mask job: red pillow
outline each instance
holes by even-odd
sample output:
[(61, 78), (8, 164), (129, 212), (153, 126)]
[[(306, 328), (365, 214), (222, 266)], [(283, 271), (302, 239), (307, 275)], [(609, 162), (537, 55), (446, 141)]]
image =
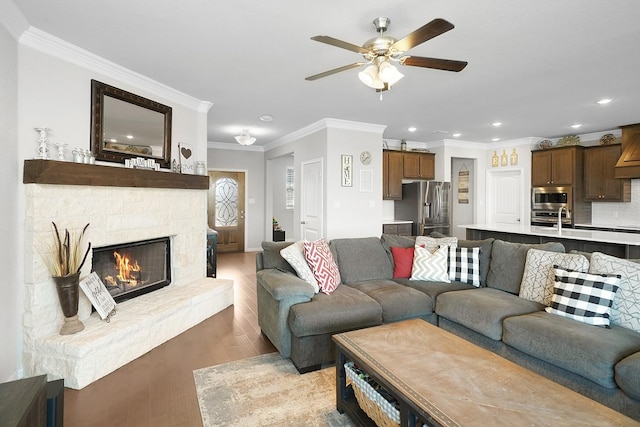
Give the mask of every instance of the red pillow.
[(312, 242), (304, 241), (303, 245), (305, 258), (313, 274), (317, 281), (321, 291), (329, 296), (339, 285), (341, 281), (339, 270), (328, 245), (324, 239), (320, 239)]
[(394, 268), (393, 278), (410, 278), (412, 273), (412, 268), (414, 256), (414, 247), (402, 248), (404, 247), (391, 247), (392, 254), (395, 267)]

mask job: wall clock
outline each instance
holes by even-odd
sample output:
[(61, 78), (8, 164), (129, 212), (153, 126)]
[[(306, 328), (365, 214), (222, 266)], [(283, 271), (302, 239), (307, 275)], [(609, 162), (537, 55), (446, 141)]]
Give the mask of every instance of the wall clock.
[(368, 165), (370, 164), (372, 160), (372, 156), (370, 152), (368, 151), (362, 151), (360, 155), (360, 160), (363, 165)]

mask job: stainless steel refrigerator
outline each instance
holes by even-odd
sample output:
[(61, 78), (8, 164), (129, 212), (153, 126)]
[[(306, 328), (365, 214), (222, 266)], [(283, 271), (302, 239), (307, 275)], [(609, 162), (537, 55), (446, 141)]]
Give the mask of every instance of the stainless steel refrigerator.
[(450, 235), (451, 213), (451, 184), (448, 182), (434, 181), (420, 181), (416, 182), (408, 183), (402, 185), (402, 200), (398, 200), (394, 202), (394, 210), (395, 220), (408, 220), (413, 221), (413, 235), (427, 235), (434, 231), (436, 231), (446, 235)]

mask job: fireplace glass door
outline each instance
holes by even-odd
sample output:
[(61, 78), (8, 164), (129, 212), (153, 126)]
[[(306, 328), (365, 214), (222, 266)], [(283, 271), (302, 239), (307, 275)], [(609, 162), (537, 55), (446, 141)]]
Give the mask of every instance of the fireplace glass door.
[(97, 273), (116, 302), (120, 302), (152, 291), (168, 285), (171, 279), (170, 272), (170, 244), (169, 237), (115, 245), (98, 248), (94, 248), (93, 253), (92, 269)]

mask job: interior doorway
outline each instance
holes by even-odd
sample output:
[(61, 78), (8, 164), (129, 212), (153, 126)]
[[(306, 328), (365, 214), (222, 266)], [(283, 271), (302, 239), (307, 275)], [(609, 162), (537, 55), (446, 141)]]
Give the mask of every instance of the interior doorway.
[(301, 162), (302, 187), (301, 196), (301, 210), (300, 215), (301, 221), (301, 238), (311, 241), (319, 239), (323, 236), (324, 219), (323, 212), (323, 201), (324, 197), (323, 186), (323, 159)]
[(502, 170), (489, 170), (487, 176), (487, 222), (493, 223), (520, 224), (524, 216), (522, 199), (523, 189), (522, 169)]
[(245, 172), (209, 171), (210, 184), (208, 194), (207, 222), (209, 226), (218, 232), (217, 241), (217, 252), (243, 252), (245, 248), (244, 244), (245, 228)]

